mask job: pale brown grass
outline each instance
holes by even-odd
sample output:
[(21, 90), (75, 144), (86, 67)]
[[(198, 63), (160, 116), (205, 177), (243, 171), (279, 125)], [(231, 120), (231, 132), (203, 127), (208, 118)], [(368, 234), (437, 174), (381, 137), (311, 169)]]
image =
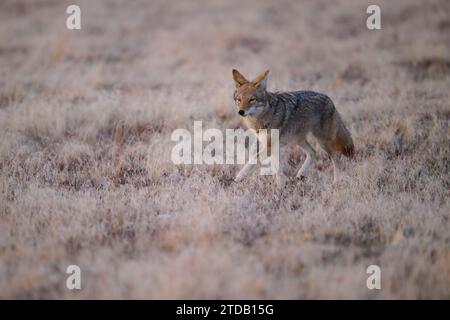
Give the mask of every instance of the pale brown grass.
[[(165, 2), (78, 1), (82, 9), (82, 31), (66, 31), (64, 1), (1, 1), (0, 9), (0, 298), (450, 298), (450, 143), (450, 58), (449, 1), (382, 1), (382, 31), (370, 31), (365, 28), (366, 1), (279, 1), (189, 1), (170, 5)], [(233, 66), (254, 75), (266, 67), (271, 69), (269, 87), (274, 90), (313, 89), (330, 94), (354, 136), (357, 152), (354, 162), (346, 162), (341, 183), (333, 187), (331, 164), (322, 152), (307, 182), (292, 181), (286, 189), (280, 189), (270, 177), (251, 176), (244, 184), (230, 183), (239, 166), (174, 166), (170, 160), (170, 133), (177, 127), (192, 129), (193, 120), (203, 120), (204, 127), (235, 128), (241, 124), (231, 102)], [(82, 269), (82, 291), (70, 291), (65, 288), (66, 266), (77, 263)], [(382, 269), (382, 291), (367, 290), (365, 268), (374, 263)], [(289, 154), (299, 166), (305, 154), (293, 147)]]

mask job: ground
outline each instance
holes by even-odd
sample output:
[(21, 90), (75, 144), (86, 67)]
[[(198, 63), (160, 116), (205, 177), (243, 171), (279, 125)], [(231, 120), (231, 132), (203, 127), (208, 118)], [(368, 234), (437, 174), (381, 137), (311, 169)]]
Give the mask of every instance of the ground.
[[(66, 8), (72, 1), (5, 1), (0, 4), (0, 298), (171, 298), (293, 298), (413, 298), (450, 298), (450, 128), (450, 3), (446, 1), (380, 1), (382, 30), (367, 30), (366, 23), (368, 1), (177, 1), (77, 1), (82, 11), (82, 30), (66, 30)], [(316, 90), (330, 95), (353, 136), (356, 148), (355, 159), (345, 162), (340, 183), (332, 185), (332, 166), (323, 151), (306, 181), (292, 181), (282, 189), (271, 178), (254, 175), (241, 184), (231, 182), (240, 165), (174, 165), (169, 158), (174, 143), (169, 138), (175, 128), (193, 129), (193, 120), (202, 120), (204, 128), (237, 128), (242, 125), (232, 101), (233, 82), (230, 71), (235, 67), (250, 77), (269, 67), (269, 90)], [(81, 290), (66, 289), (66, 267), (75, 264), (81, 268)], [(369, 290), (366, 285), (368, 265), (381, 267), (381, 290)], [(288, 150), (291, 164), (298, 167), (306, 157), (299, 148)]]

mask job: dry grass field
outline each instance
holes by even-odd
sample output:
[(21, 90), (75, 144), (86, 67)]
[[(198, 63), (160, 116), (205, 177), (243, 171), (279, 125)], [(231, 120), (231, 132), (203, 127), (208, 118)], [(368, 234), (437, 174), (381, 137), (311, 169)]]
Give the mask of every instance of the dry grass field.
[[(377, 1), (382, 11), (382, 31), (366, 29), (366, 7), (372, 2), (359, 0), (317, 1), (280, 0), (276, 1), (112, 1), (2, 0), (0, 10), (0, 298), (100, 299), (109, 298), (212, 298), (313, 299), (317, 298), (408, 299), (450, 298), (450, 1), (427, 0)], [(193, 120), (202, 120), (204, 128), (237, 128), (242, 125), (232, 101), (233, 83), (230, 70), (234, 67), (253, 77), (265, 67), (270, 69), (269, 90), (316, 90), (330, 95), (352, 133), (357, 150), (354, 161), (346, 161), (340, 184), (332, 185), (332, 164), (322, 151), (307, 181), (293, 181), (281, 189), (272, 178), (254, 174), (241, 184), (232, 182), (239, 165), (174, 165), (170, 160), (172, 131), (177, 128), (193, 129)], [(82, 10), (82, 30), (66, 30), (66, 6), (77, 2)], [(78, 264), (82, 271), (82, 290), (66, 289), (67, 265)], [(366, 289), (366, 267), (373, 264), (381, 266), (382, 290)], [(298, 167), (305, 157), (301, 149), (291, 148), (288, 155)]]

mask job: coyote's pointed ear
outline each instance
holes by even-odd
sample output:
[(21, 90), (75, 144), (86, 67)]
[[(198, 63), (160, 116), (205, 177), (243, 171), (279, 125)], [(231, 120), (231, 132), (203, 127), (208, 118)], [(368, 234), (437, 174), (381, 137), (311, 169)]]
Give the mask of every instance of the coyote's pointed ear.
[(238, 70), (234, 69), (232, 71), (233, 78), (235, 82), (236, 87), (238, 87), (244, 84), (249, 82)]
[(268, 77), (269, 70), (267, 69), (264, 71), (259, 75), (252, 81), (255, 86), (264, 90), (266, 90), (267, 87)]

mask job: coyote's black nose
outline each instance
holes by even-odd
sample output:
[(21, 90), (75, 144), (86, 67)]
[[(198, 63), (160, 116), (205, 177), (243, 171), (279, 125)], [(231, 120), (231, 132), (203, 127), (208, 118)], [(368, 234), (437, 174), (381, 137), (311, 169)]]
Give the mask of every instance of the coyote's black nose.
[(245, 115), (245, 111), (244, 110), (240, 110), (238, 111), (239, 115), (244, 116)]

